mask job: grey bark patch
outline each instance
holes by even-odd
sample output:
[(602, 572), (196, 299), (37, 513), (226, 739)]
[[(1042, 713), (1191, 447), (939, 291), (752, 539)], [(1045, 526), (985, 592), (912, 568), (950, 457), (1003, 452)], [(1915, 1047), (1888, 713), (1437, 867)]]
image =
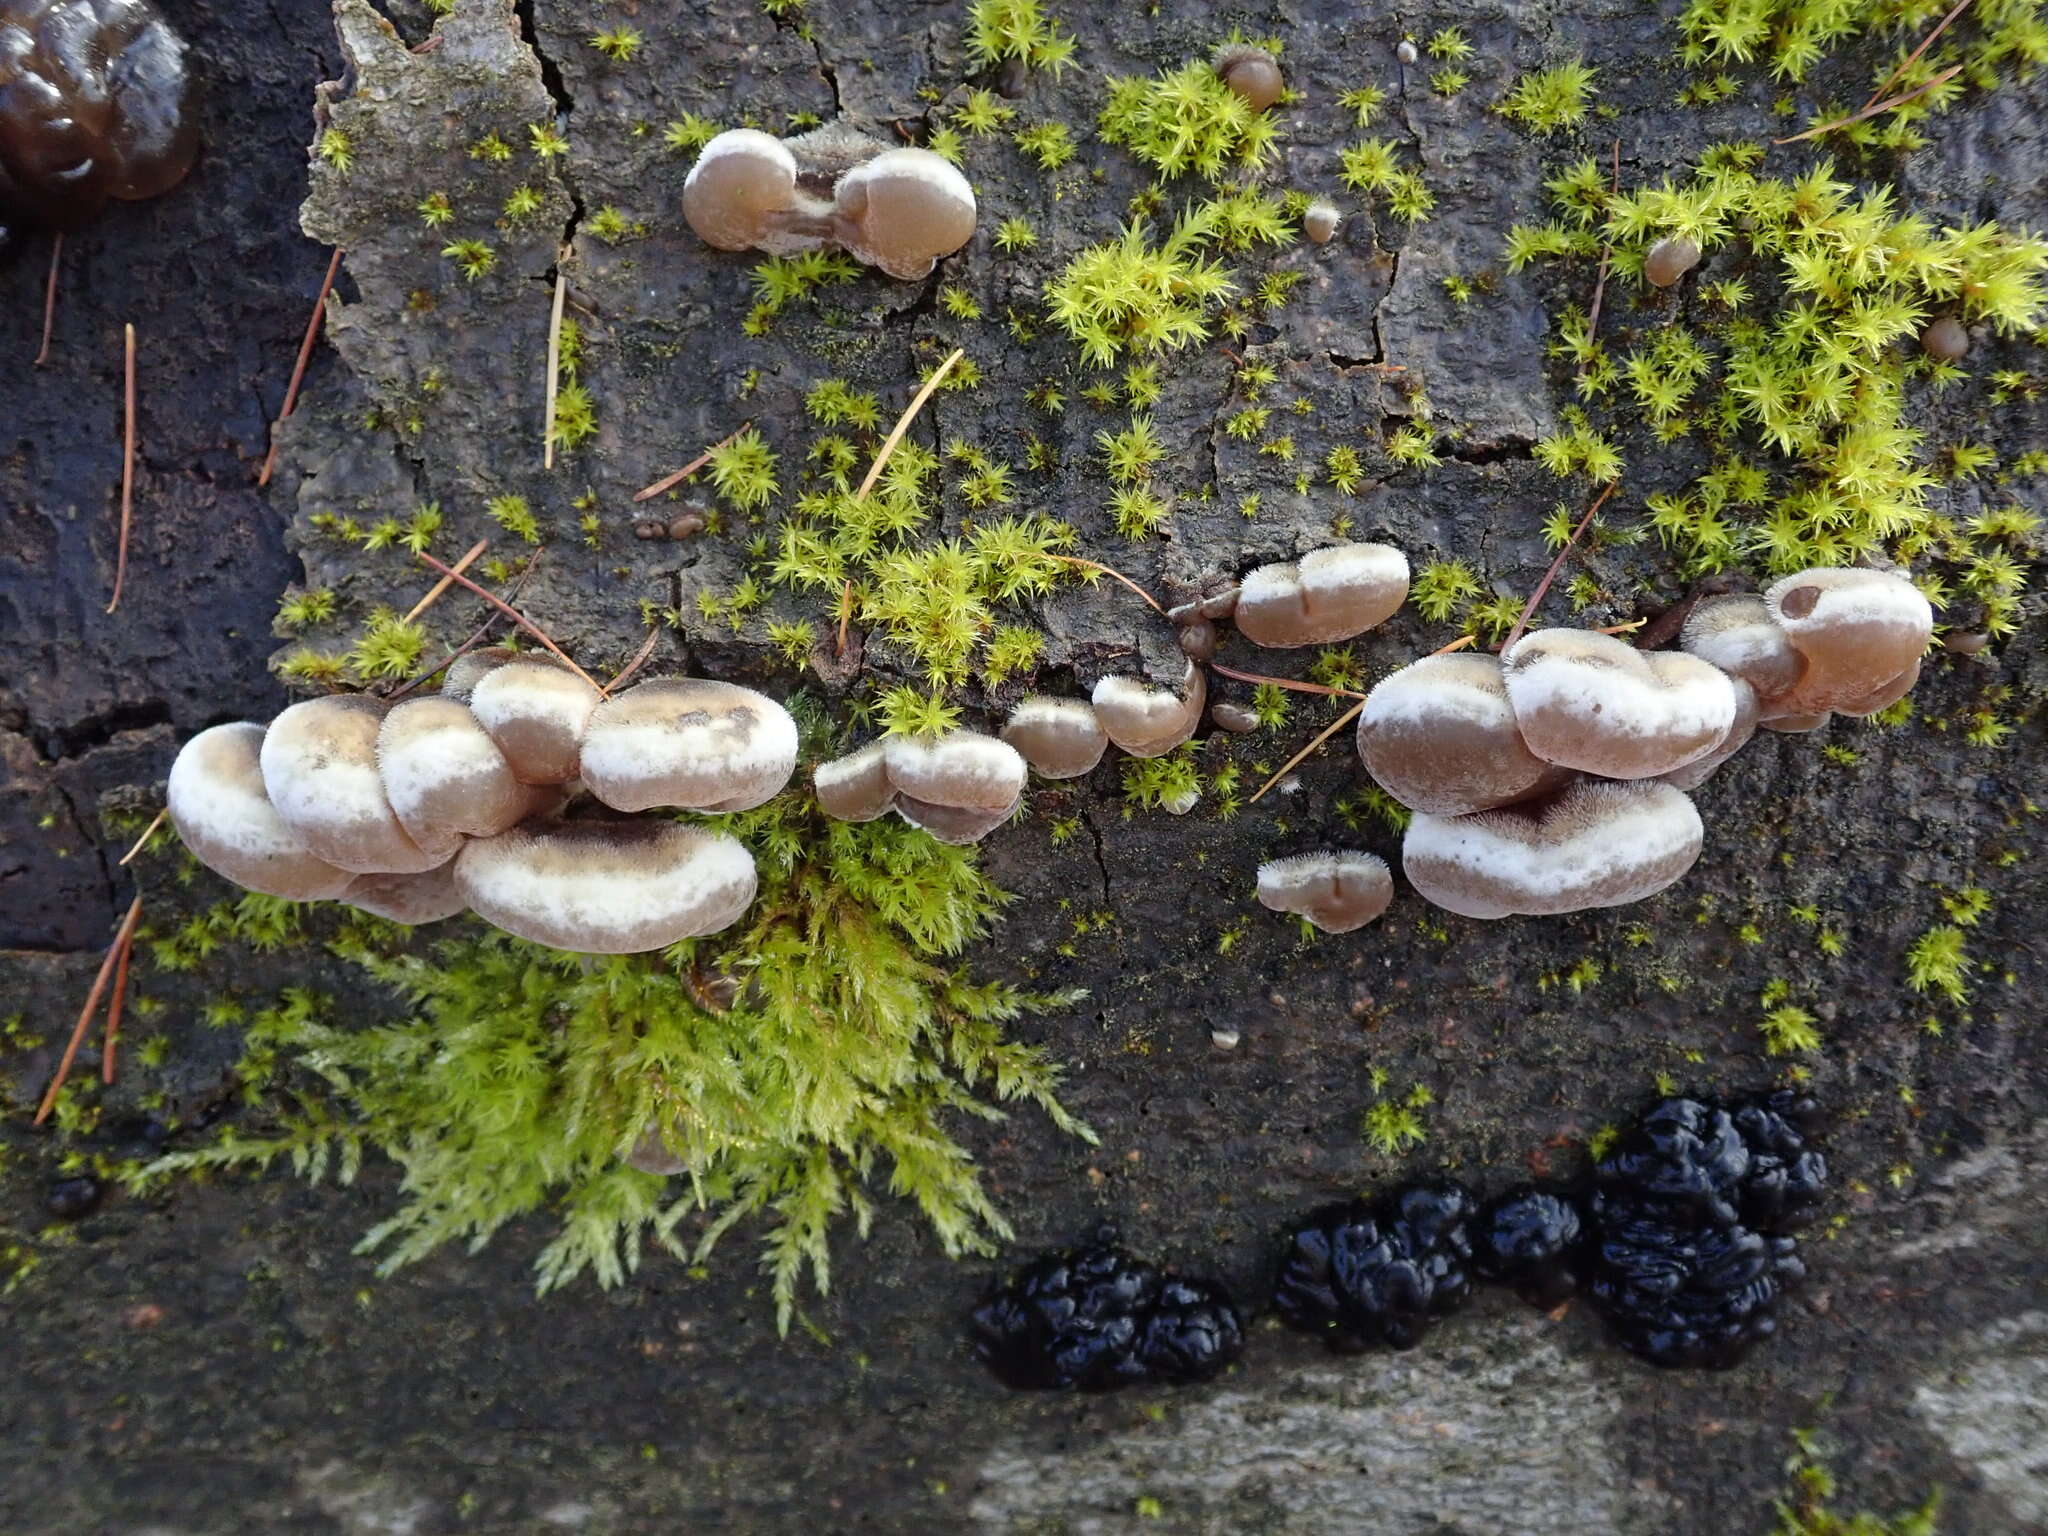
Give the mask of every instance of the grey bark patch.
[(2034, 1311), (2001, 1321), (1983, 1330), (1953, 1365), (1920, 1383), (1913, 1396), (1914, 1406), (1959, 1460), (1970, 1466), (2030, 1530), (2048, 1524), (2048, 1312)]

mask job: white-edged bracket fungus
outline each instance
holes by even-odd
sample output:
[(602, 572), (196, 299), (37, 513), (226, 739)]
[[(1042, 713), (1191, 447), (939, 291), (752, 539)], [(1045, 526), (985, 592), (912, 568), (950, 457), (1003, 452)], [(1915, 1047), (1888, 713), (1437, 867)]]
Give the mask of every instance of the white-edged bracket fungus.
[(977, 843), (1011, 818), (1016, 808), (1016, 800), (1007, 806), (993, 809), (941, 805), (899, 793), (892, 807), (903, 820), (941, 842), (953, 845), (967, 845)]
[(1644, 779), (1670, 772), (1713, 752), (1736, 721), (1737, 699), (1729, 677), (1711, 664), (1683, 652), (1641, 652), (1615, 637), (1592, 631), (1548, 629), (1526, 633), (1502, 654), (1505, 684), (1522, 736), (1531, 751), (1548, 762), (1609, 778)]
[(890, 148), (843, 174), (835, 190), (834, 223), (839, 241), (854, 258), (902, 280), (914, 281), (929, 275), (938, 259), (962, 248), (973, 235), (977, 211), (973, 190), (960, 171), (936, 153), (919, 147)]
[(1805, 664), (1762, 597), (1750, 593), (1702, 597), (1687, 616), (1681, 632), (1680, 648), (1753, 687), (1761, 701), (1772, 699), (1789, 691), (1799, 678)]
[(363, 695), (334, 695), (293, 704), (278, 716), (264, 734), (259, 755), (265, 790), (278, 813), (316, 856), (355, 873), (421, 873), (449, 860), (463, 840), (460, 833), (448, 830), (422, 844), (409, 835), (393, 811), (379, 773), (377, 742), (388, 707), (383, 700)]
[(1721, 743), (1705, 756), (1679, 768), (1658, 776), (1660, 781), (1689, 792), (1704, 784), (1718, 768), (1734, 757), (1754, 736), (1759, 724), (1760, 707), (1756, 691), (1744, 679), (1731, 677), (1730, 682), (1736, 695), (1737, 705), (1735, 718)]
[(528, 822), (495, 838), (468, 842), (455, 862), (455, 881), (469, 907), (494, 925), (518, 937), (558, 949), (597, 954), (639, 953), (724, 929), (743, 914), (757, 891), (757, 875), (751, 854), (734, 838), (662, 819), (634, 821)]
[(1097, 719), (1093, 706), (1085, 700), (1032, 695), (1023, 699), (1010, 714), (1001, 732), (1001, 739), (1016, 749), (1034, 772), (1047, 779), (1062, 780), (1085, 776), (1098, 765), (1108, 746), (1108, 736)]
[(1393, 880), (1386, 861), (1373, 853), (1349, 850), (1329, 850), (1274, 860), (1260, 865), (1257, 875), (1257, 900), (1269, 910), (1300, 915), (1324, 933), (1348, 933), (1381, 917), (1393, 899)]
[(1411, 571), (1404, 553), (1391, 546), (1374, 543), (1351, 543), (1315, 550), (1295, 562), (1272, 563), (1254, 568), (1242, 580), (1233, 619), (1240, 633), (1254, 643), (1271, 649), (1323, 645), (1349, 640), (1389, 619), (1407, 598)]
[(1501, 662), (1492, 655), (1458, 652), (1425, 657), (1382, 679), (1369, 693), (1359, 719), (1356, 740), (1361, 760), (1380, 787), (1409, 809), (1440, 815), (1461, 815), (1494, 808), (1561, 787), (1570, 772), (1535, 756), (1523, 739), (1508, 697)]
[(1244, 99), (1254, 112), (1265, 112), (1285, 95), (1286, 87), (1279, 63), (1267, 49), (1251, 43), (1226, 43), (1217, 48), (1212, 58), (1212, 66), (1225, 85), (1234, 93)]
[(508, 647), (494, 646), (465, 652), (449, 663), (443, 674), (438, 696), (466, 703), (478, 681), (489, 672), (511, 661), (530, 659), (531, 653), (514, 650)]
[(1760, 728), (1783, 734), (1805, 734), (1824, 728), (1832, 719), (1832, 712), (1819, 712), (1810, 714), (1782, 715), (1758, 720)]
[(585, 679), (553, 660), (523, 655), (500, 663), (476, 678), (469, 691), (468, 704), (475, 717), (503, 753), (518, 780), (528, 784), (562, 784), (579, 776), (580, 739), (600, 699), (597, 689)]
[(813, 771), (813, 788), (820, 808), (831, 818), (852, 822), (868, 822), (878, 819), (895, 807), (895, 789), (888, 776), (884, 741), (877, 741), (856, 751), (816, 765)]
[(1658, 781), (1610, 782), (1580, 780), (1552, 801), (1457, 818), (1418, 814), (1411, 821), (1403, 842), (1403, 871), (1421, 896), (1443, 909), (1474, 918), (1553, 915), (1629, 903), (1652, 895), (1678, 880), (1697, 861), (1704, 831), (1694, 804), (1681, 791)]
[(1784, 577), (1765, 592), (1765, 602), (1806, 664), (1797, 683), (1784, 694), (1766, 701), (1770, 714), (1872, 714), (1901, 698), (1916, 682), (1921, 658), (1933, 631), (1931, 604), (1908, 579), (1886, 572), (1852, 568), (1819, 568)]
[(1008, 743), (974, 731), (956, 730), (937, 736), (891, 736), (883, 742), (885, 770), (896, 793), (895, 810), (905, 820), (944, 842), (959, 844), (977, 842), (1014, 814), (1026, 781), (1026, 760)]
[(167, 808), (171, 821), (188, 850), (209, 869), (244, 888), (290, 901), (337, 898), (355, 877), (352, 873), (316, 856), (271, 805), (261, 772), (260, 751), (266, 728), (256, 723), (240, 722), (211, 727), (184, 743), (168, 775)]
[(789, 148), (776, 137), (755, 129), (742, 128), (723, 131), (705, 144), (685, 181), (681, 204), (686, 221), (707, 244), (724, 251), (759, 250), (770, 255), (788, 255), (823, 247), (832, 242), (832, 208), (829, 202), (808, 196), (798, 188), (798, 162)]
[(657, 676), (637, 684), (598, 704), (590, 715), (580, 742), (580, 770), (585, 785), (598, 800), (614, 809), (629, 812), (670, 807), (716, 812), (742, 811), (767, 802), (787, 784), (799, 755), (796, 722), (779, 703), (751, 689), (719, 681)]
[(536, 787), (520, 783), (500, 749), (462, 702), (431, 695), (404, 700), (391, 708), (381, 721), (376, 748), (380, 781), (393, 811), (409, 836), (424, 846), (438, 846), (453, 834), (485, 838), (500, 833), (535, 811)]
[(416, 873), (368, 874), (356, 876), (339, 898), (347, 904), (387, 920), (414, 927), (448, 919), (467, 910), (467, 902), (455, 881), (453, 859), (430, 870)]
[(1189, 663), (1182, 692), (1153, 686), (1137, 678), (1113, 674), (1100, 679), (1092, 690), (1091, 701), (1098, 722), (1110, 741), (1130, 755), (1149, 758), (1164, 755), (1191, 738), (1200, 720), (1207, 698), (1206, 673)]

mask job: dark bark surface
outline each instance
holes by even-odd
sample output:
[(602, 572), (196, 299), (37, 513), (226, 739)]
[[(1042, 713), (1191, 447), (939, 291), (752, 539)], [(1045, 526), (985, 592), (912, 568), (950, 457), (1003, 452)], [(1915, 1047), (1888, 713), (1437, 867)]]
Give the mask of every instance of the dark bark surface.
[[(1437, 1167), (1488, 1188), (1584, 1163), (1578, 1143), (1673, 1081), (1733, 1093), (1776, 1077), (1755, 1027), (1764, 985), (1782, 976), (1820, 1018), (1837, 1232), (1816, 1236), (1779, 1339), (1728, 1375), (1661, 1375), (1618, 1352), (1583, 1305), (1553, 1322), (1488, 1296), (1409, 1354), (1339, 1361), (1262, 1323), (1240, 1371), (1211, 1388), (1093, 1400), (1004, 1396), (965, 1355), (959, 1324), (989, 1266), (949, 1264), (913, 1214), (887, 1203), (869, 1241), (841, 1234), (830, 1295), (783, 1341), (742, 1237), (698, 1274), (657, 1256), (621, 1289), (531, 1294), (542, 1219), (378, 1281), (351, 1247), (396, 1199), (388, 1166), (343, 1189), (274, 1178), (184, 1184), (56, 1228), (41, 1209), (60, 1151), (26, 1117), (131, 890), (107, 812), (154, 809), (175, 744), (204, 725), (279, 709), (271, 618), (288, 583), (332, 587), (355, 618), (428, 585), (400, 553), (343, 550), (309, 519), (444, 510), (443, 557), (490, 533), (484, 500), (517, 491), (556, 531), (520, 601), (584, 660), (617, 664), (640, 646), (642, 600), (683, 609), (744, 574), (743, 532), (678, 544), (635, 541), (631, 493), (751, 417), (797, 476), (805, 387), (836, 374), (900, 407), (919, 371), (965, 343), (988, 382), (938, 399), (915, 429), (935, 449), (959, 435), (1015, 458), (1026, 388), (1073, 365), (1064, 339), (1012, 344), (1001, 325), (1072, 252), (1111, 233), (1146, 177), (1091, 133), (1101, 74), (1178, 64), (1237, 22), (1284, 36), (1292, 84), (1281, 184), (1336, 193), (1336, 153), (1358, 138), (1335, 94), (1392, 78), (1391, 42), (1457, 22), (1479, 47), (1466, 92), (1440, 99), (1418, 77), (1375, 128), (1418, 150), (1439, 208), (1417, 227), (1353, 211), (1336, 243), (1244, 262), (1307, 274), (1290, 305), (1248, 341), (1316, 411), (1296, 428), (1305, 456), (1414, 409), (1377, 363), (1412, 370), (1455, 436), (1438, 470), (1380, 473), (1348, 504), (1224, 433), (1233, 364), (1212, 347), (1165, 359), (1160, 479), (1184, 491), (1167, 536), (1129, 547), (1107, 530), (1093, 438), (1127, 410), (1029, 417), (1063, 462), (1022, 500), (1078, 522), (1090, 553), (1173, 595), (1326, 540), (1330, 518), (1526, 593), (1547, 561), (1539, 521), (1563, 490), (1530, 456), (1566, 398), (1543, 360), (1548, 282), (1516, 280), (1460, 309), (1439, 279), (1489, 267), (1559, 161), (1622, 141), (1628, 182), (1678, 171), (1711, 139), (1775, 132), (1764, 84), (1705, 114), (1675, 108), (1669, 16), (1568, 2), (1363, 19), (1341, 4), (1149, 18), (1110, 3), (1054, 7), (1082, 47), (1065, 81), (1030, 80), (1020, 121), (1068, 121), (1081, 155), (1046, 177), (1000, 138), (969, 142), (982, 228), (926, 285), (863, 278), (743, 339), (750, 260), (707, 254), (675, 214), (688, 159), (660, 148), (667, 120), (843, 113), (884, 138), (923, 131), (968, 78), (958, 5), (813, 5), (807, 35), (738, 0), (631, 16), (648, 41), (629, 68), (584, 44), (624, 10), (541, 0), (528, 23), (471, 0), (432, 52), (416, 9), (386, 38), (354, 12), (357, 82), (354, 171), (314, 170), (305, 228), (352, 254), (274, 485), (253, 485), (327, 251), (299, 231), (314, 84), (343, 73), (332, 17), (306, 0), (172, 7), (202, 61), (207, 146), (191, 182), (70, 241), (52, 367), (31, 371), (47, 246), (32, 240), (0, 277), (0, 751), (0, 1005), (49, 1043), (6, 1055), (0, 1234), (41, 1261), (0, 1304), (0, 1529), (23, 1532), (861, 1531), (1720, 1532), (1767, 1529), (1793, 1427), (1822, 1426), (1850, 1502), (1890, 1510), (1945, 1488), (1947, 1529), (1994, 1534), (2048, 1524), (2045, 969), (2039, 948), (2042, 612), (1990, 657), (1934, 662), (1916, 694), (1923, 719), (1949, 719), (2001, 685), (2020, 729), (1995, 751), (1925, 726), (1760, 739), (1699, 793), (1708, 850), (1684, 884), (1642, 908), (1540, 922), (1440, 922), (1409, 893), (1372, 929), (1311, 944), (1249, 902), (1257, 862), (1336, 840), (1396, 854), (1383, 824), (1346, 831), (1335, 806), (1362, 779), (1345, 737), (1301, 768), (1298, 787), (1231, 820), (1125, 812), (1114, 770), (1033, 792), (1032, 814), (985, 844), (988, 870), (1020, 899), (974, 968), (1092, 996), (1017, 1029), (1071, 1065), (1067, 1102), (1104, 1135), (1093, 1151), (1026, 1114), (964, 1131), (1027, 1252), (1113, 1219), (1133, 1246), (1264, 1295), (1277, 1225), (1317, 1202)], [(1891, 175), (1927, 215), (2046, 227), (2040, 80), (1972, 98)], [(139, 978), (171, 1049), (161, 1075), (125, 1071), (93, 1150), (124, 1156), (150, 1085), (188, 1120), (220, 1109), (236, 1042), (197, 1018), (208, 987), (322, 986), (377, 1021), (398, 1005), (311, 951), (231, 977)], [(1048, 692), (1172, 658), (1137, 602), (1102, 586), (1040, 603)], [(564, 241), (602, 432), (551, 475), (540, 469), (542, 359), (557, 247)], [(1518, 72), (1584, 49), (1619, 115), (1566, 146), (1529, 140), (1486, 109)], [(1974, 1007), (1934, 1038), (1902, 955), (1969, 884), (1990, 885)], [(1917, 406), (1930, 443), (1989, 441), (2007, 461), (2042, 442), (2043, 407), (1952, 396)], [(120, 465), (120, 330), (141, 334), (141, 447), (127, 595), (108, 617)], [(656, 662), (787, 687), (756, 622), (663, 633)], [(1372, 1070), (1434, 1093), (1425, 1146), (1392, 1162), (1360, 1144)], [(567, 158), (479, 167), (462, 146), (566, 108)], [(1651, 543), (1588, 557), (1603, 586), (1651, 605), (1683, 591)], [(1445, 639), (1409, 611), (1357, 646), (1373, 678)], [(1632, 444), (1631, 487), (1676, 483), (1698, 452)], [(497, 271), (465, 285), (438, 246), (486, 232)], [(1330, 716), (1303, 703), (1257, 755), (1275, 767)], [(1040, 231), (1028, 259), (998, 258), (988, 236), (1012, 212)], [(413, 205), (444, 187), (466, 214), (447, 234), (423, 230)], [(1828, 961), (1787, 910), (1810, 903), (1848, 940)], [(516, 183), (544, 192), (539, 215), (496, 231), (493, 212)], [(951, 322), (935, 299), (942, 281), (966, 287), (991, 319)], [(613, 247), (588, 232), (605, 205), (650, 231)], [(577, 543), (572, 498), (591, 493), (604, 521), (598, 549)], [(449, 600), (431, 622), (451, 642), (482, 614)], [(1998, 342), (1970, 366), (2028, 368), (2031, 347)], [(827, 604), (776, 597), (765, 613), (825, 621)], [(1989, 504), (1968, 484), (1936, 492), (1955, 517)], [(1230, 639), (1225, 663), (1272, 671), (1275, 657)], [(163, 923), (219, 891), (163, 891)], [(810, 685), (841, 696), (848, 680), (824, 657)]]

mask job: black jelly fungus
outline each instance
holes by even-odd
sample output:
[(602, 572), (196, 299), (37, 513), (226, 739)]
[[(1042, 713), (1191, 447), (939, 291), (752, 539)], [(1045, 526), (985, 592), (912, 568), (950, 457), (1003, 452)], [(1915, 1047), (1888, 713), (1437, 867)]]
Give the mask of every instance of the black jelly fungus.
[(1211, 1379), (1239, 1355), (1243, 1340), (1242, 1320), (1229, 1294), (1219, 1283), (1167, 1273), (1117, 1247), (1107, 1233), (1086, 1243), (1040, 1256), (1004, 1284), (993, 1284), (972, 1317), (974, 1352), (1004, 1383), (1014, 1388), (1106, 1390), (1147, 1381), (1187, 1383)]
[(100, 1181), (92, 1176), (75, 1176), (55, 1180), (49, 1185), (45, 1198), (45, 1208), (53, 1216), (63, 1220), (78, 1220), (90, 1214), (99, 1205), (103, 1191)]
[(1322, 1207), (1289, 1233), (1274, 1296), (1276, 1308), (1291, 1326), (1322, 1334), (1333, 1349), (1356, 1350), (1379, 1344), (1405, 1349), (1419, 1342), (1435, 1319), (1460, 1307), (1470, 1294), (1472, 1253), (1469, 1226), (1478, 1206), (1470, 1192), (1452, 1180), (1428, 1180), (1399, 1188), (1377, 1202), (1354, 1201)]
[(1555, 1307), (1576, 1293), (1584, 1263), (1586, 1224), (1578, 1203), (1566, 1193), (1523, 1185), (1493, 1199), (1481, 1209), (1472, 1227), (1474, 1267), (1482, 1278), (1511, 1286), (1527, 1301), (1543, 1308)]

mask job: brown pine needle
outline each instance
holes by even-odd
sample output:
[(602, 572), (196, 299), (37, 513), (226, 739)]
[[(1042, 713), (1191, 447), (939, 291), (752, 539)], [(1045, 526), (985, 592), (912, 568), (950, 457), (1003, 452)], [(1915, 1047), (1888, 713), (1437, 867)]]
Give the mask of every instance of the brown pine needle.
[(60, 230), (54, 237), (47, 279), (40, 349), (32, 364), (40, 368), (47, 363), (51, 347), (56, 303), (63, 246), (63, 235)]
[(125, 867), (141, 854), (151, 839), (168, 817), (168, 807), (158, 811), (155, 817), (127, 853), (117, 862), (119, 867)]
[(488, 539), (479, 539), (452, 567), (451, 574), (443, 576), (414, 606), (404, 617), (402, 622), (411, 623), (443, 596), (458, 576), (468, 568), (488, 547)]
[(1296, 767), (1362, 712), (1365, 701), (1361, 699), (1334, 721), (1291, 758), (1247, 801), (1247, 805), (1255, 803)]
[(1866, 101), (1866, 108), (1877, 103), (1898, 79), (1922, 57), (1927, 50), (1970, 4), (1972, 0), (1957, 0), (1957, 2), (1915, 49), (1893, 69), (1891, 73)]
[(546, 356), (545, 408), (544, 417), (544, 469), (551, 469), (554, 461), (556, 412), (559, 382), (560, 338), (566, 295), (566, 264), (570, 251), (565, 245), (558, 251), (557, 272), (553, 296)]
[(142, 901), (139, 894), (131, 904), (113, 943), (108, 950), (56, 1071), (47, 1089), (32, 1123), (39, 1126), (46, 1120), (69, 1073), (90, 1022), (108, 986), (124, 943), (131, 938), (140, 915)]
[(856, 501), (865, 500), (912, 422), (951, 369), (964, 355), (964, 348), (956, 348), (937, 368), (912, 399), (890, 432), (854, 497)]
[(1215, 662), (1209, 662), (1210, 670), (1241, 681), (1274, 686), (1289, 690), (1354, 699), (1364, 699), (1364, 695), (1353, 690), (1335, 688), (1311, 682), (1294, 680), (1240, 671)]
[(604, 687), (607, 693), (617, 689), (645, 664), (654, 649), (660, 634), (660, 626), (651, 629), (642, 645), (631, 659)]
[(124, 326), (125, 363), (124, 368), (124, 440), (120, 522), (116, 572), (111, 599), (106, 611), (110, 615), (118, 608), (123, 586), (131, 525), (136, 423), (136, 385), (135, 330), (132, 323)]
[(542, 629), (509, 604), (430, 555), (420, 551), (418, 558), (495, 607), (536, 638), (554, 655), (603, 696), (607, 691), (598, 684)]
[[(1604, 295), (1604, 288), (1611, 266), (1613, 252), (1611, 243), (1603, 243), (1601, 261), (1589, 312), (1587, 328), (1587, 343), (1590, 350), (1597, 337), (1597, 331)], [(1621, 141), (1617, 136), (1613, 144), (1613, 164), (1611, 195), (1618, 196), (1620, 167), (1619, 161)], [(1582, 362), (1580, 370), (1582, 374), (1591, 363)]]
[(1619, 486), (1619, 480), (1609, 482), (1595, 499), (1547, 570), (1500, 649), (1504, 652), (1518, 640), (1570, 554), (1600, 508)]
[(124, 1005), (134, 936), (132, 928), (125, 927), (116, 944), (118, 953), (103, 1043), (101, 1070), (103, 1084), (114, 1084), (117, 1043)]
[(280, 414), (273, 424), (270, 443), (257, 482), (260, 487), (267, 486), (273, 474), (277, 452), (277, 432), (282, 423), (295, 409), (298, 395), (325, 313), (325, 306), (344, 252), (338, 246), (333, 252), (310, 316), (295, 363)]
[(1465, 634), (1430, 653), (1430, 656), (1447, 655), (1477, 644), (1477, 636), (1473, 634)]
[(1908, 103), (1934, 89), (1960, 73), (1964, 66), (1956, 65), (1944, 71), (1913, 90), (1863, 108), (1855, 113), (1815, 127), (1799, 134), (1771, 141), (1774, 145), (1786, 145), (1818, 136), (1881, 114)]
[(1120, 572), (1106, 565), (1079, 557), (1048, 553), (1047, 558), (1064, 563), (1077, 566), (1110, 576), (1140, 597), (1162, 617), (1166, 617), (1166, 610), (1150, 593)]
[(853, 582), (849, 576), (844, 583), (839, 603), (836, 647), (835, 654), (843, 655), (847, 644), (850, 622), (853, 610)]
[(715, 452), (729, 444), (752, 424), (750, 419), (680, 469), (636, 492), (633, 499), (636, 503), (646, 501), (669, 490), (701, 469), (711, 458)]

